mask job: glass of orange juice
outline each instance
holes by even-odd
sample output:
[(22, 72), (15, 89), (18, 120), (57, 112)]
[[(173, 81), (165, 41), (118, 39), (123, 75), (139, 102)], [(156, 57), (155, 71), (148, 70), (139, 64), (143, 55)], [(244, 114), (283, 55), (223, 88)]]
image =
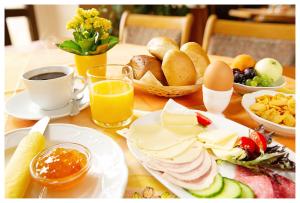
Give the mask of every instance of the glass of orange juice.
[(87, 75), (89, 87), (90, 97), (90, 104), (92, 119), (96, 124), (102, 127), (109, 128), (115, 128), (124, 126), (130, 123), (132, 119), (133, 111), (134, 98), (133, 77), (133, 73), (131, 67), (126, 65), (120, 65), (109, 64), (105, 65), (94, 67), (87, 70)]

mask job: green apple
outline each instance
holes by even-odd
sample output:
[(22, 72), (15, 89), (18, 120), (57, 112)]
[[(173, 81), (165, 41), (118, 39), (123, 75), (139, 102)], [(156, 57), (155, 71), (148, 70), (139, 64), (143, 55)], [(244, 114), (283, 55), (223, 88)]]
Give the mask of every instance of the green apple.
[(272, 58), (265, 58), (260, 60), (256, 63), (255, 68), (256, 71), (259, 76), (264, 75), (270, 78), (274, 82), (278, 80), (282, 75), (283, 69), (281, 64), (276, 60)]

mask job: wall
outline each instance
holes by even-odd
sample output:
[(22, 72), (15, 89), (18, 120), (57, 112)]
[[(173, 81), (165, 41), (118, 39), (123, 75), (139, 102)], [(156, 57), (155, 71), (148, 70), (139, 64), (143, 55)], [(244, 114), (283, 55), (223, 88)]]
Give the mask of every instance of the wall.
[(75, 15), (78, 5), (35, 5), (34, 7), (37, 23), (38, 30), (39, 34), (39, 38), (42, 40), (51, 40), (71, 37), (73, 32), (66, 30), (66, 23)]

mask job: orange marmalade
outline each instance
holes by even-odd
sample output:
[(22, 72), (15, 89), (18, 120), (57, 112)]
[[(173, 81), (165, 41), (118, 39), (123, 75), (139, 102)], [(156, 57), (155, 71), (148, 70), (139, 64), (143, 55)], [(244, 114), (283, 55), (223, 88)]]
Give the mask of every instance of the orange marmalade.
[(41, 178), (52, 179), (59, 179), (74, 175), (80, 171), (85, 167), (86, 167), (87, 161), (87, 156), (77, 150), (73, 149), (61, 148), (57, 148), (45, 155), (38, 158), (36, 162), (35, 172), (37, 176)]

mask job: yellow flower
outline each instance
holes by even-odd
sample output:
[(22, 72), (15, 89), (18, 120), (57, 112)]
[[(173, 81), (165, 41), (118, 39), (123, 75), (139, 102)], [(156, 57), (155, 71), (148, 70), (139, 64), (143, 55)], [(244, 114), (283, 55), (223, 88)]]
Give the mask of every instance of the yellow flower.
[(80, 26), (83, 22), (83, 20), (80, 16), (76, 15), (78, 16), (74, 16), (74, 18), (70, 21), (68, 22), (66, 27), (68, 28), (66, 29), (75, 29), (79, 27), (80, 27)]
[(83, 19), (81, 16), (76, 15), (76, 17), (75, 15), (73, 19), (78, 25), (82, 23), (83, 23), (84, 20)]
[(92, 24), (88, 21), (90, 20), (86, 19), (83, 26), (85, 30), (93, 29), (92, 28)]
[(93, 24), (94, 20), (94, 18), (87, 18), (86, 20), (85, 18), (85, 23), (88, 23)]
[(107, 33), (103, 33), (101, 37), (99, 38), (104, 39), (105, 39), (109, 37), (109, 33), (105, 32)]
[(91, 11), (90, 12), (91, 16), (99, 16), (100, 14), (100, 13), (97, 9), (93, 8), (89, 10)]
[(98, 10), (94, 8), (87, 10), (81, 10), (77, 12), (82, 16), (87, 19), (92, 17), (99, 16), (100, 14)]
[(78, 25), (77, 22), (76, 23), (73, 19), (67, 23), (66, 28), (69, 29), (75, 29), (77, 26)]
[(73, 29), (74, 26), (72, 21), (69, 21), (66, 26), (66, 29), (70, 30), (68, 29)]
[(104, 18), (99, 17), (100, 13), (97, 9), (93, 8), (88, 10), (85, 10), (81, 8), (78, 8), (76, 14), (72, 20), (68, 22), (66, 26), (68, 30), (69, 29), (77, 29), (81, 27), (85, 29), (86, 30), (90, 30), (93, 28), (102, 28), (102, 29), (104, 33), (101, 37), (103, 39), (107, 38), (109, 35), (108, 31), (112, 28), (112, 24), (111, 21)]
[(93, 24), (94, 28), (98, 28), (102, 27), (105, 32), (109, 31), (110, 30), (112, 26), (111, 21), (104, 18), (96, 17), (94, 18), (94, 22)]
[(85, 11), (83, 8), (78, 8), (77, 11), (77, 15), (81, 17), (81, 15), (82, 17)]

